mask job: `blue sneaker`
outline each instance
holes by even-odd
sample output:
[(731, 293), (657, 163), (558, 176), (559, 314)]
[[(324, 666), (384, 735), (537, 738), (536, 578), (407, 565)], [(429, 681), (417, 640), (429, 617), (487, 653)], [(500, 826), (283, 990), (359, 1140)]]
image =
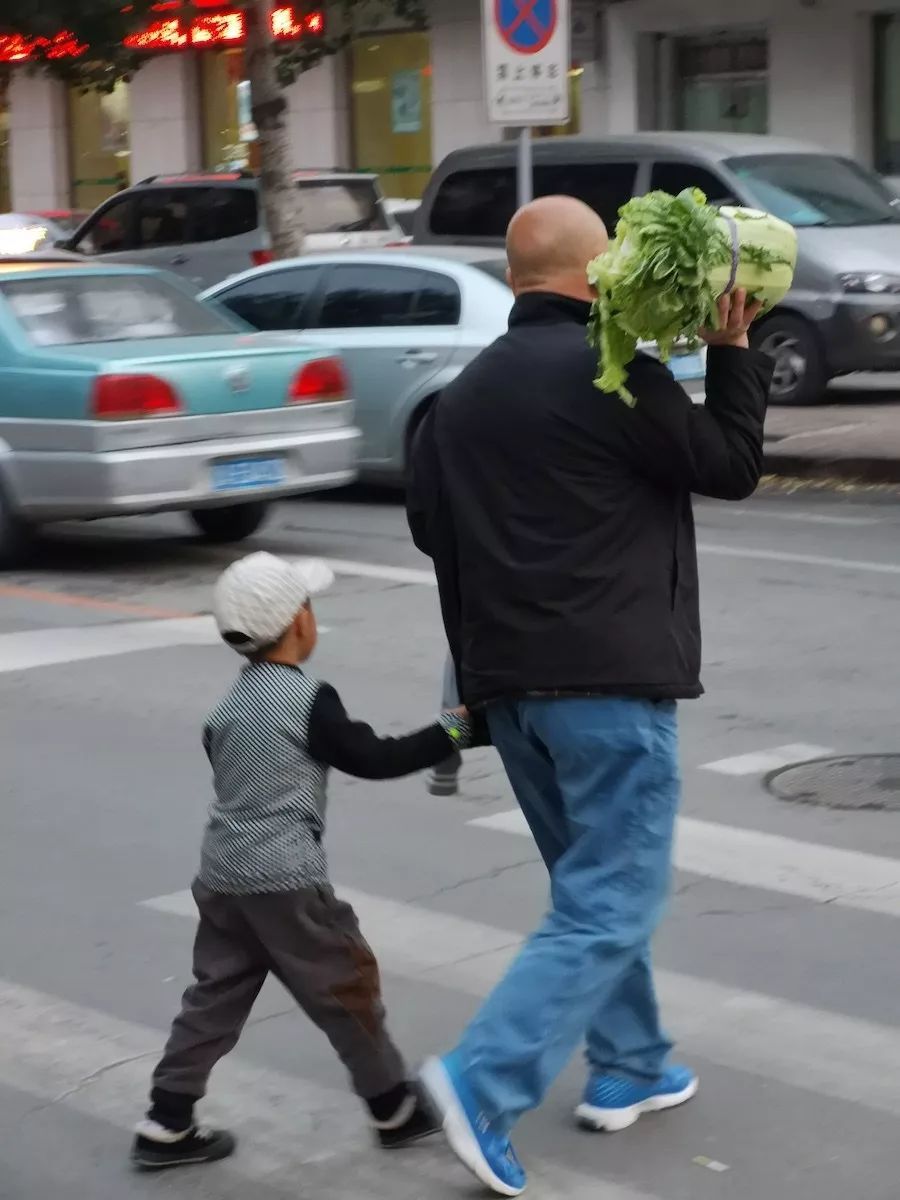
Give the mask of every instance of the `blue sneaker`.
[(576, 1108), (576, 1118), (584, 1127), (600, 1131), (615, 1132), (627, 1128), (636, 1122), (641, 1115), (678, 1106), (690, 1100), (698, 1091), (699, 1079), (690, 1069), (680, 1066), (668, 1067), (658, 1082), (653, 1084), (635, 1081), (611, 1074), (595, 1074), (589, 1079), (582, 1103)]
[(472, 1174), (495, 1194), (508, 1197), (518, 1196), (525, 1190), (527, 1178), (507, 1137), (493, 1132), (486, 1118), (479, 1108), (462, 1075), (456, 1070), (451, 1056), (428, 1059), (422, 1070), (421, 1078), (433, 1101), (443, 1116), (444, 1131), (451, 1149)]

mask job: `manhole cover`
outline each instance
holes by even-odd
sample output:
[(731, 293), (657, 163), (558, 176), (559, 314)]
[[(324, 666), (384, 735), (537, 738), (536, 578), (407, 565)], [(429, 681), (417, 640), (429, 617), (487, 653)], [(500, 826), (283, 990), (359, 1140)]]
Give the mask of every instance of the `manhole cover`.
[(777, 798), (798, 803), (817, 805), (837, 809), (900, 810), (900, 754), (874, 754), (823, 759), (787, 767), (771, 774), (766, 781), (766, 786)]

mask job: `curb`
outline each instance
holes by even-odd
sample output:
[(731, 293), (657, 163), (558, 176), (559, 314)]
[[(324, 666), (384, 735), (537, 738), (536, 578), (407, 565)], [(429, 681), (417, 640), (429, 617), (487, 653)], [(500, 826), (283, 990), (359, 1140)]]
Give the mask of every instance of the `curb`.
[(764, 457), (764, 471), (768, 475), (801, 479), (826, 479), (857, 483), (886, 484), (900, 484), (900, 459), (862, 455), (854, 457), (830, 457), (822, 455), (806, 455), (787, 452), (780, 453), (766, 450)]

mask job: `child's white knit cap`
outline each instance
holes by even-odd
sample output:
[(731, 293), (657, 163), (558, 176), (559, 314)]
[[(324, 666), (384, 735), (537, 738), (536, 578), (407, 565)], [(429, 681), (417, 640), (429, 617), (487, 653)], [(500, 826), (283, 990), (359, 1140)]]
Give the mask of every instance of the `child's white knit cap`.
[(215, 587), (213, 609), (219, 631), (224, 640), (241, 655), (250, 655), (277, 643), (289, 627), (297, 614), (310, 598), (328, 589), (334, 581), (333, 573), (322, 560), (312, 559), (289, 561), (265, 552), (257, 552), (232, 564), (220, 577)]

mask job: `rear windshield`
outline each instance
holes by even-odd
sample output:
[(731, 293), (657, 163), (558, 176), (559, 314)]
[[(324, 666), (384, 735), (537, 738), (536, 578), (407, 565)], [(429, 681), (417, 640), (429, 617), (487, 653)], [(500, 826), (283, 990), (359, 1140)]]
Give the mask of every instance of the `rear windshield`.
[(91, 276), (79, 273), (65, 276), (11, 280), (0, 283), (0, 293), (20, 325), (35, 345), (54, 346), (136, 339), (234, 333), (235, 326), (213, 308), (208, 308), (165, 280), (151, 276)]
[(804, 155), (780, 154), (733, 158), (725, 164), (742, 182), (759, 207), (797, 227), (847, 227), (897, 223), (900, 219), (895, 199), (878, 177), (848, 159), (827, 155)]
[(342, 233), (386, 230), (389, 226), (376, 188), (370, 180), (361, 179), (356, 181), (301, 180), (297, 182), (304, 231), (308, 234)]

